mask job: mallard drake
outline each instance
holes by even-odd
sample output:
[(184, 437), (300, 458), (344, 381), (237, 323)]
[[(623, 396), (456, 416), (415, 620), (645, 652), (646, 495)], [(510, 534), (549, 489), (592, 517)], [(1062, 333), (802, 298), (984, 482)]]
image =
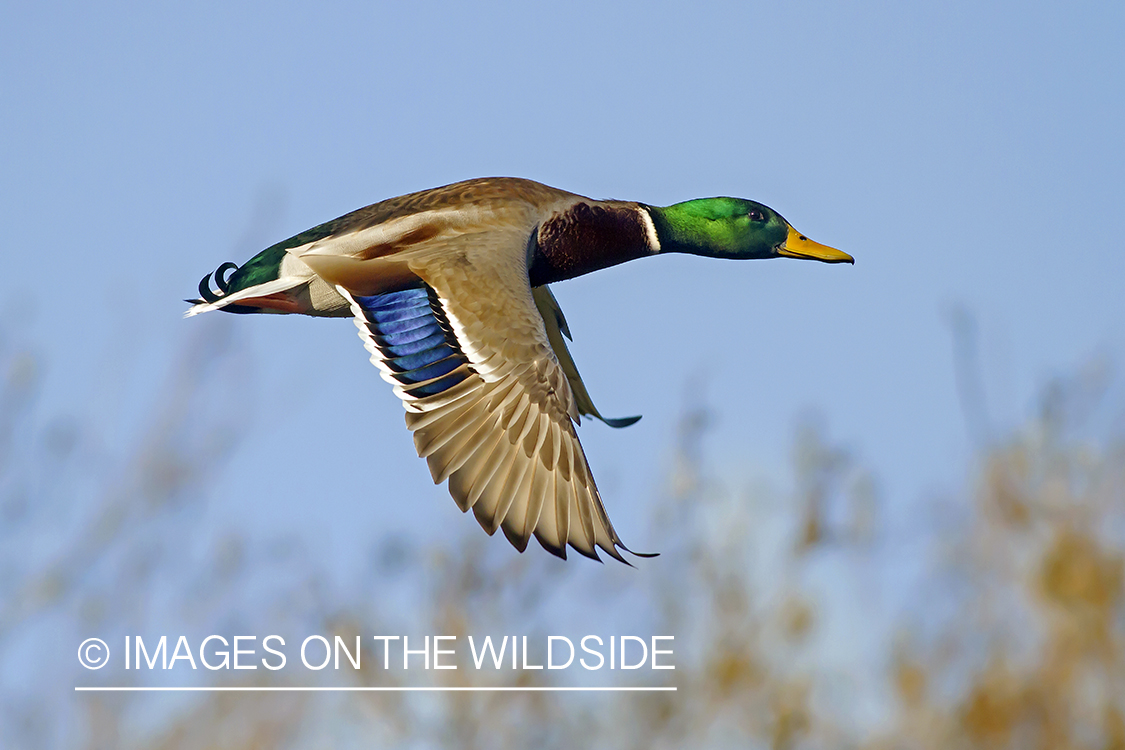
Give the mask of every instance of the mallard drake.
[(419, 456), (426, 458), (435, 484), (447, 481), (449, 492), (464, 513), (470, 509), (490, 536), (499, 528), (521, 553), (533, 535), (546, 550), (565, 559), (567, 546), (598, 560), (597, 548), (626, 563), (619, 550), (632, 553), (621, 541), (605, 510), (575, 429), (584, 415), (618, 428), (640, 418), (605, 419), (594, 405), (563, 339), (571, 337), (565, 318), (548, 285), (641, 257), (671, 252), (740, 259), (791, 257), (838, 263), (854, 263), (850, 255), (807, 239), (772, 209), (753, 201), (723, 197), (692, 200), (665, 207), (615, 200), (594, 200), (522, 178), (481, 178), (397, 197), (362, 208), (271, 246), (240, 267), (225, 263), (203, 279), (187, 316), (215, 310), (237, 313), (295, 313), (317, 316), (352, 316), (373, 362), (402, 401)]

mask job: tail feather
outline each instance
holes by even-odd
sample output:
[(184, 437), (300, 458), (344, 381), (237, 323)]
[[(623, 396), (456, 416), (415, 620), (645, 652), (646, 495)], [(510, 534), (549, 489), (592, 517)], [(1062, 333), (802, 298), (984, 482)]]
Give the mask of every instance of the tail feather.
[(211, 275), (207, 275), (201, 283), (200, 291), (203, 300), (187, 300), (195, 304), (185, 313), (185, 317), (190, 317), (210, 311), (223, 309), (237, 302), (263, 298), (291, 290), (309, 283), (309, 278), (291, 277), (283, 277), (245, 288), (233, 293), (220, 296), (208, 289), (209, 294), (204, 293), (205, 283)]

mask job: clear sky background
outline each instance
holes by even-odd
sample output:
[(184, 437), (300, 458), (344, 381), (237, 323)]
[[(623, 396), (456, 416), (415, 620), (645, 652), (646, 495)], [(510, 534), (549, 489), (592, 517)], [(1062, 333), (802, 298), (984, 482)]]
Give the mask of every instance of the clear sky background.
[(299, 532), (314, 558), (351, 577), (381, 531), (415, 530), (420, 538), (468, 523), (414, 455), (398, 402), (370, 364), (350, 322), (271, 316), (181, 320), (201, 275), (320, 222), (388, 197), (481, 175), (520, 175), (581, 194), (665, 204), (715, 194), (764, 201), (811, 238), (853, 254), (854, 268), (784, 260), (734, 263), (685, 256), (647, 259), (555, 286), (575, 337), (574, 356), (602, 413), (645, 418), (625, 431), (585, 424), (580, 433), (619, 533), (636, 550), (662, 550), (647, 521), (646, 505), (663, 480), (678, 418), (685, 408), (705, 403), (718, 418), (707, 442), (708, 460), (735, 478), (786, 482), (795, 417), (815, 409), (831, 434), (875, 472), (890, 528), (910, 528), (920, 503), (963, 484), (974, 447), (957, 399), (950, 320), (953, 309), (970, 310), (980, 330), (980, 363), (990, 421), (997, 432), (1026, 421), (1045, 382), (1101, 353), (1119, 365), (1125, 346), (1125, 303), (1121, 270), (1125, 185), (1125, 7), (1118, 3), (971, 3), (315, 3), (22, 3), (6, 9), (0, 29), (0, 220), (3, 226), (0, 343), (33, 348), (46, 374), (35, 416), (43, 424), (70, 413), (99, 426), (106, 461), (118, 461), (136, 447), (152, 400), (199, 329), (229, 323), (234, 344), (244, 350), (248, 432), (217, 476), (201, 524), (233, 525), (252, 537)]

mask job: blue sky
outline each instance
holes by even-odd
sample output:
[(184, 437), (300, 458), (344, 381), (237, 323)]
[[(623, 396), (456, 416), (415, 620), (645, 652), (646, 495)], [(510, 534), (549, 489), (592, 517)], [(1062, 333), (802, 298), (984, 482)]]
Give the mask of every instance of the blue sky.
[(963, 484), (972, 451), (955, 390), (949, 316), (961, 306), (977, 318), (988, 410), (999, 431), (1025, 421), (1043, 384), (1100, 353), (1119, 363), (1125, 343), (1125, 296), (1121, 292), (1125, 108), (1122, 5), (1105, 3), (614, 3), (326, 3), (314, 4), (22, 4), (7, 11), (1, 34), (0, 190), (6, 272), (0, 277), (0, 334), (39, 355), (46, 377), (37, 413), (43, 423), (71, 412), (100, 426), (107, 456), (127, 454), (174, 360), (201, 327), (228, 324), (244, 359), (251, 428), (220, 477), (204, 523), (228, 523), (263, 536), (300, 529), (315, 556), (348, 565), (366, 556), (375, 529), (431, 531), (468, 523), (414, 455), (398, 402), (370, 365), (349, 321), (282, 318), (180, 319), (200, 277), (226, 260), (242, 262), (267, 245), (360, 206), (406, 192), (482, 175), (519, 175), (582, 194), (663, 204), (715, 194), (764, 201), (806, 235), (855, 255), (854, 268), (790, 261), (727, 263), (692, 257), (645, 259), (555, 287), (576, 339), (572, 350), (596, 402), (608, 416), (645, 415), (629, 430), (584, 425), (581, 435), (619, 533), (635, 549), (661, 549), (646, 520), (646, 499), (659, 490), (679, 414), (701, 400), (717, 413), (708, 459), (735, 477), (785, 482), (796, 416), (816, 409), (832, 435), (875, 471), (891, 524), (906, 523), (922, 499)]
[[(815, 406), (832, 431), (878, 470), (892, 506), (961, 476), (968, 453), (953, 381), (948, 311), (962, 304), (979, 319), (990, 408), (997, 420), (1019, 423), (1045, 380), (1099, 351), (1120, 352), (1124, 303), (1119, 278), (1122, 107), (1121, 10), (1111, 6), (960, 3), (925, 9), (886, 4), (714, 4), (695, 10), (664, 4), (329, 5), (311, 7), (34, 4), (12, 10), (0, 56), (6, 93), (0, 178), (8, 262), (0, 287), (9, 334), (34, 341), (50, 377), (42, 410), (125, 413), (199, 322), (178, 318), (199, 277), (225, 260), (243, 261), (263, 246), (356, 207), (397, 194), (478, 175), (518, 174), (584, 194), (666, 203), (718, 193), (754, 198), (779, 209), (800, 231), (857, 257), (854, 269), (781, 261), (729, 265), (695, 258), (649, 259), (561, 285), (557, 290), (576, 337), (574, 355), (606, 413), (646, 415), (641, 425), (619, 433), (593, 425), (582, 434), (614, 505), (642, 503), (692, 383), (721, 414), (714, 455), (771, 473), (786, 458), (794, 413)], [(290, 450), (303, 422), (322, 421), (347, 436), (364, 427), (364, 438), (300, 447), (313, 465), (337, 464), (331, 474), (349, 496), (369, 493), (379, 454), (395, 455), (393, 486), (432, 499), (423, 467), (399, 468), (410, 448), (393, 398), (374, 375), (347, 322), (238, 319), (238, 335), (255, 356), (255, 403), (263, 423), (282, 413), (288, 429), (248, 439), (237, 460), (260, 463)]]

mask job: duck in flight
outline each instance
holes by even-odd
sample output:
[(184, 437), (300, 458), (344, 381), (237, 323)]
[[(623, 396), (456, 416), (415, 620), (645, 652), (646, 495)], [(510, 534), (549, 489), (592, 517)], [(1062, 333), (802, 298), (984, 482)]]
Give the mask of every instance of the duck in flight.
[(500, 529), (521, 553), (533, 535), (546, 550), (565, 559), (568, 545), (581, 554), (598, 560), (598, 548), (624, 563), (624, 546), (608, 517), (575, 430), (583, 415), (623, 428), (640, 418), (605, 419), (594, 405), (563, 339), (571, 337), (565, 318), (548, 285), (644, 256), (673, 252), (732, 259), (798, 258), (833, 263), (854, 263), (850, 255), (807, 239), (772, 209), (754, 201), (725, 197), (696, 199), (661, 208), (637, 202), (591, 199), (521, 178), (481, 178), (388, 199), (329, 221), (267, 248), (242, 266), (225, 263), (202, 280), (187, 316), (213, 311), (352, 317), (376, 367), (402, 401), (419, 456), (426, 459), (435, 484), (447, 481), (449, 492), (463, 512), (471, 510), (489, 535)]

